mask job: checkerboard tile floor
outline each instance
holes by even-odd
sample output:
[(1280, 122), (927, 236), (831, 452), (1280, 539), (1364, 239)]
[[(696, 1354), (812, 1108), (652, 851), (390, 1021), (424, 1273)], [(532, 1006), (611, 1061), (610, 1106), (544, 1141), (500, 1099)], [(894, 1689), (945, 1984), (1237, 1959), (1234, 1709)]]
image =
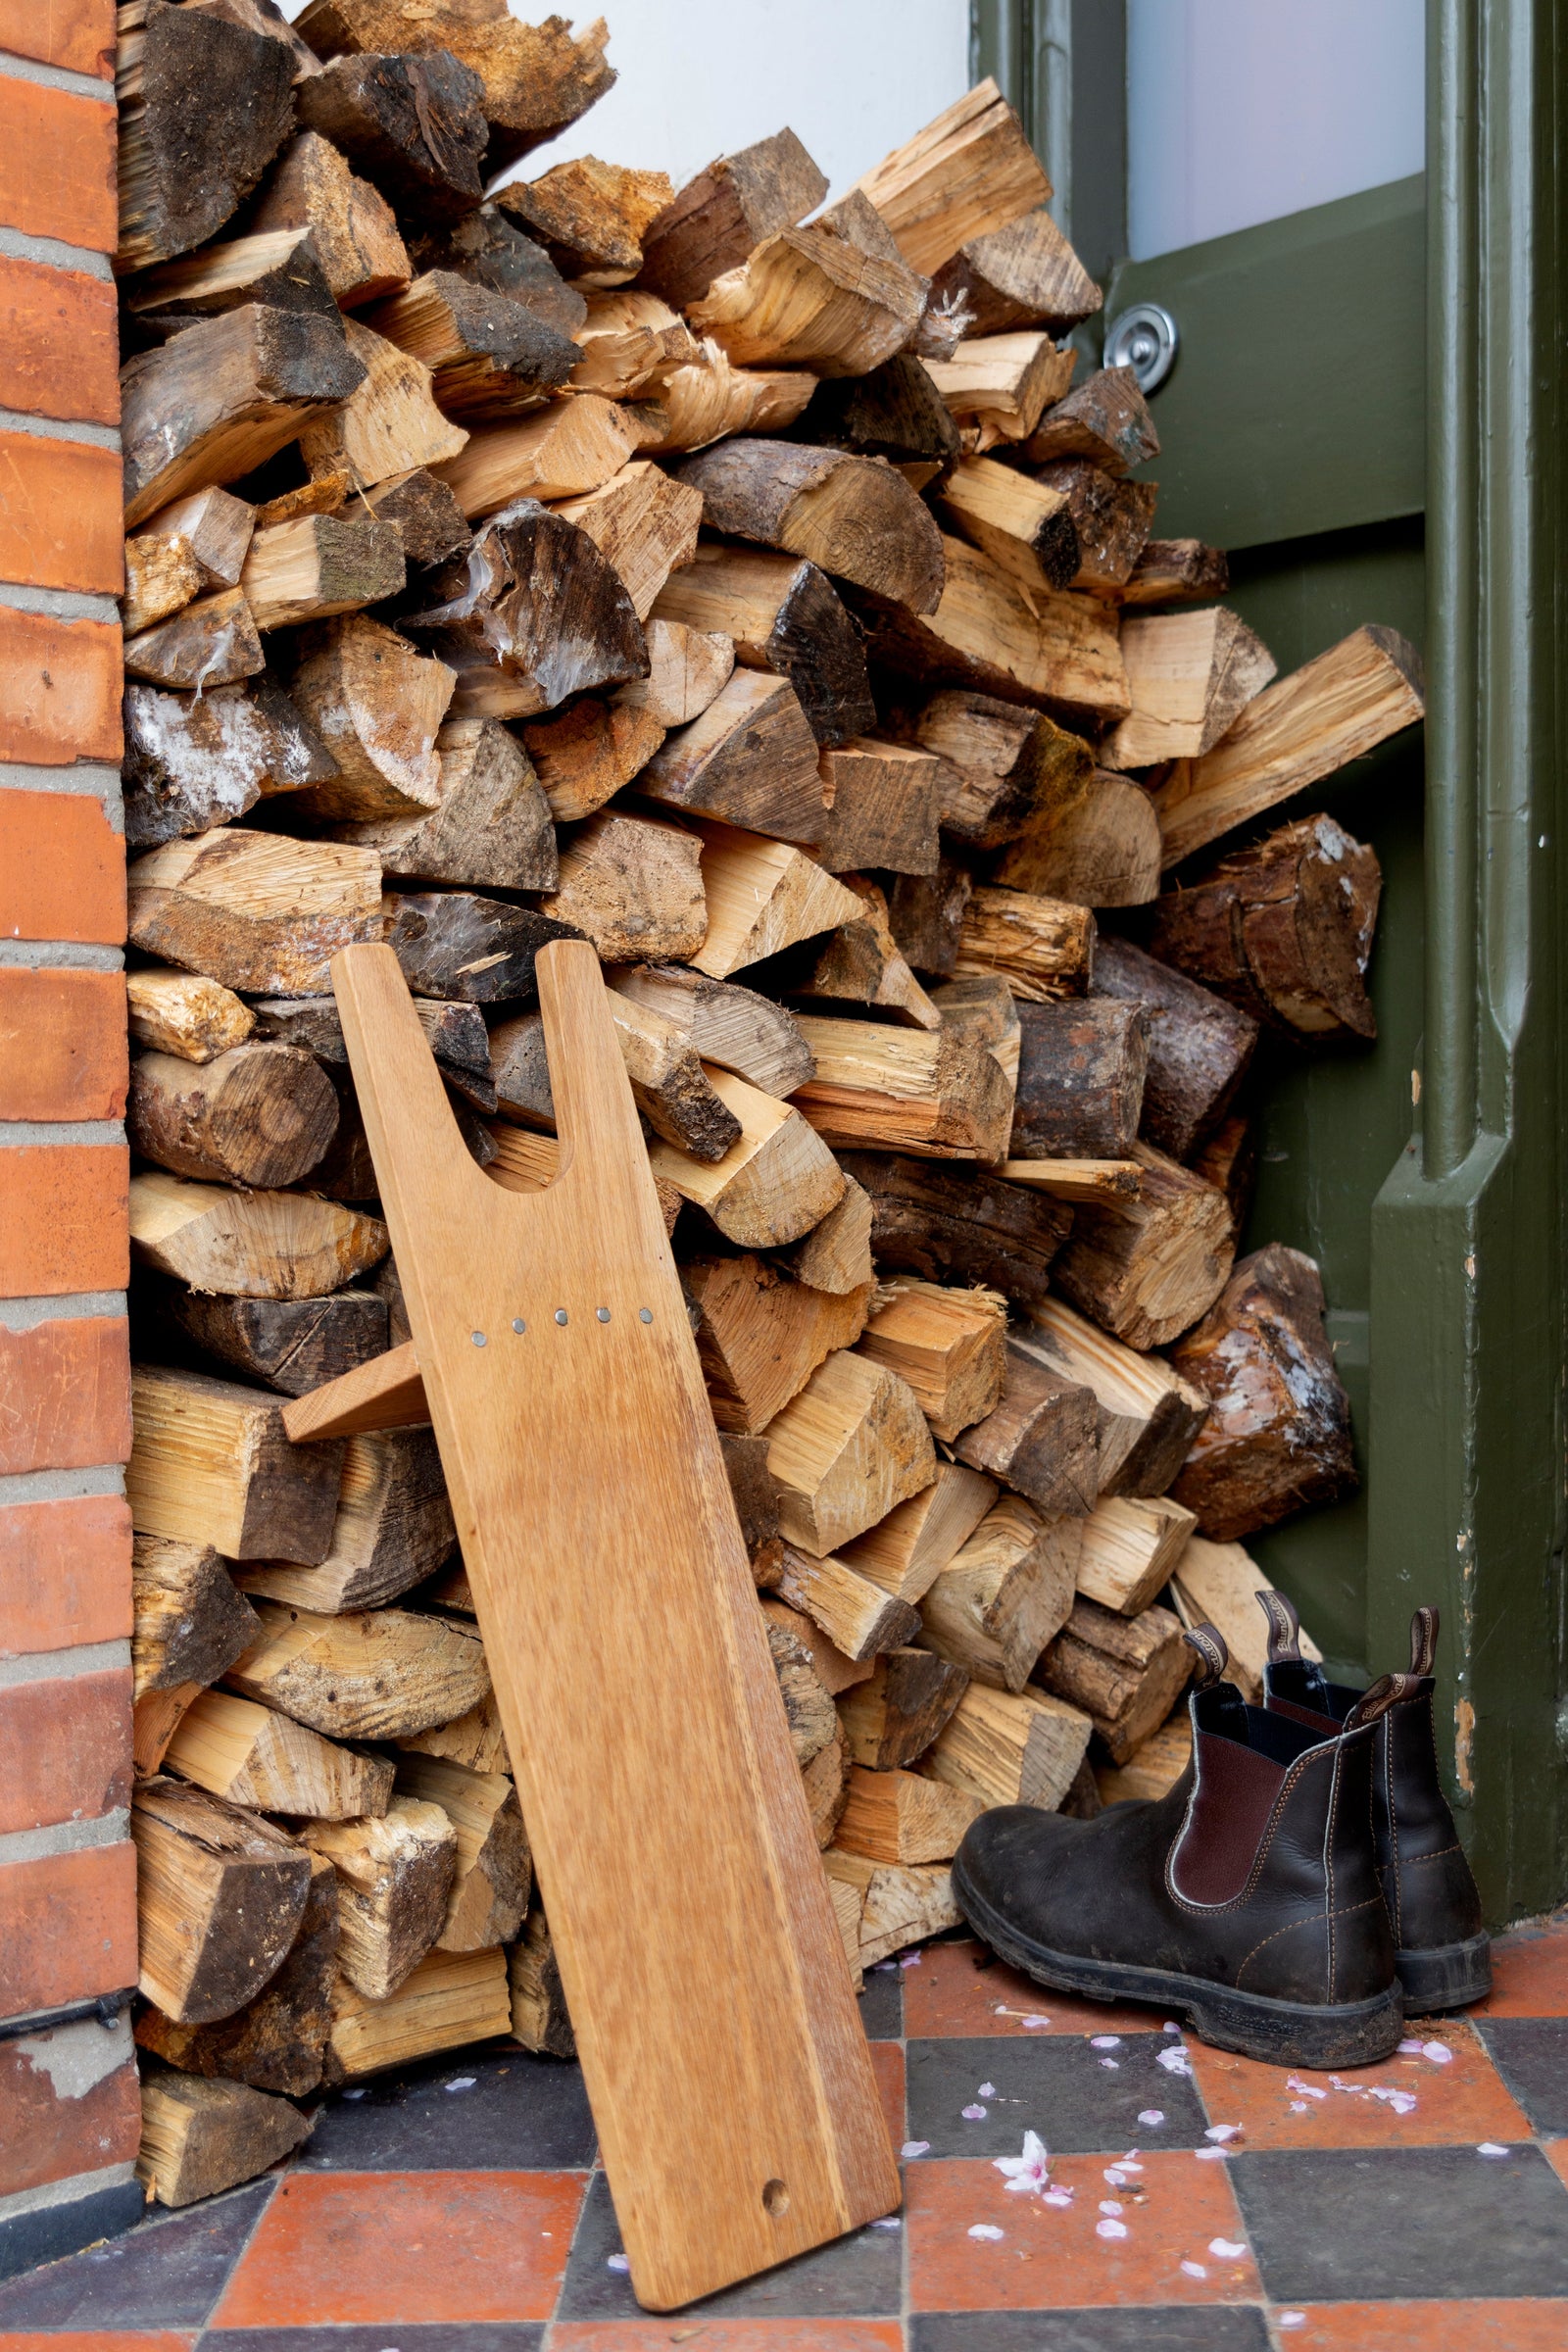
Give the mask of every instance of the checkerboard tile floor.
[[(1388, 2063), (1337, 2077), (1288, 2073), (1204, 2049), (1146, 2010), (1114, 2010), (1043, 1992), (962, 1941), (942, 1942), (870, 1979), (861, 2005), (896, 2140), (906, 2148), (904, 2214), (674, 2317), (643, 2315), (632, 2297), (578, 2070), (499, 2047), (327, 2099), (307, 2148), (262, 2181), (0, 2286), (0, 2352), (1544, 2352), (1568, 2347), (1568, 1914), (1498, 1946), (1494, 1994), (1469, 2017), (1423, 2029)], [(1019, 2152), (1025, 2128), (1046, 2139), (1060, 2204), (1010, 2192), (991, 2159)]]

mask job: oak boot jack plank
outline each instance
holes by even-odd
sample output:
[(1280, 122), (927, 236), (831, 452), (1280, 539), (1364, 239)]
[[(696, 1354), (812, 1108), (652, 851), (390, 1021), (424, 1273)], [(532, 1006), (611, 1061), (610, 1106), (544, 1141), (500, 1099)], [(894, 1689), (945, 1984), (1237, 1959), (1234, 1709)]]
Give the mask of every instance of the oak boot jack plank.
[(524, 2048), (536, 2053), (570, 2060), (578, 2053), (548, 1925), (543, 1910), (536, 1897), (531, 1904), (521, 1936), (506, 1953), (512, 2009), (512, 2033)]
[(1141, 1004), (1148, 1022), (1148, 1066), (1143, 1096), (1141, 1131), (1148, 1142), (1178, 1160), (1191, 1161), (1200, 1144), (1223, 1119), (1252, 1060), (1259, 1031), (1253, 1019), (1128, 942), (1113, 938), (1101, 943), (1095, 966), (1095, 995)]
[(315, 2121), (289, 2102), (241, 2083), (162, 2072), (144, 2077), (141, 2084), (142, 2137), (135, 2171), (150, 2199), (175, 2209), (218, 2194), (257, 2177), (310, 2136)]
[(1102, 308), (1102, 292), (1043, 205), (999, 227), (974, 234), (933, 273), (930, 300), (952, 313), (966, 311), (975, 322), (969, 332), (985, 336), (1041, 326), (1058, 338)]
[(929, 1281), (977, 1284), (1027, 1303), (1044, 1297), (1050, 1286), (1049, 1269), (1071, 1226), (1071, 1212), (1035, 1189), (997, 1180), (989, 1171), (985, 1183), (976, 1185), (967, 1167), (898, 1154), (856, 1152), (840, 1160), (845, 1172), (864, 1190), (872, 1202), (872, 1250), (879, 1267), (914, 1273)]
[(635, 460), (589, 495), (564, 501), (556, 511), (574, 526), (585, 531), (623, 582), (639, 620), (646, 625), (672, 573), (694, 562), (702, 511), (700, 494), (646, 460)]
[(1146, 905), (1158, 895), (1163, 852), (1153, 801), (1140, 783), (1103, 769), (1095, 769), (1075, 799), (1031, 820), (1022, 835), (1010, 844), (995, 870), (995, 879), (1003, 886), (1100, 908)]
[(1004, 1156), (1012, 1112), (1011, 1090), (988, 1050), (949, 1030), (897, 1029), (876, 1022), (803, 1016), (800, 1025), (815, 1059), (816, 1072), (793, 1097), (816, 1131), (833, 1147), (851, 1150), (881, 1147), (922, 1155), (989, 1162)]
[(1209, 1311), (1229, 1278), (1234, 1255), (1235, 1230), (1224, 1195), (1141, 1141), (1130, 1152), (1142, 1171), (1138, 1196), (1084, 1204), (1075, 1214), (1072, 1236), (1055, 1262), (1055, 1284), (1073, 1305), (1131, 1347), (1142, 1349), (1164, 1348)]
[(311, 1874), (304, 1911), (288, 1954), (261, 1990), (226, 2018), (199, 2026), (177, 2021), (154, 2005), (143, 2010), (135, 2025), (136, 2041), (184, 2073), (247, 2082), (257, 2088), (300, 2098), (315, 2088), (321, 2079), (338, 1941), (337, 1881), (330, 1863), (323, 1857), (307, 1853)]
[(920, 1603), (920, 1644), (967, 1668), (977, 1683), (1022, 1691), (1046, 1644), (1058, 1633), (1070, 1614), (1088, 1523), (1074, 1518), (1044, 1519), (1024, 1498), (1013, 1494), (1002, 1496), (950, 1563), (936, 1577)]
[(1152, 1606), (1130, 1618), (1079, 1595), (1066, 1624), (1041, 1659), (1034, 1678), (1039, 1685), (1086, 1711), (1116, 1763), (1121, 1763), (1164, 1720), (1193, 1668), (1193, 1653), (1185, 1644), (1179, 1620), (1163, 1607)]
[(1092, 1726), (1086, 1713), (1033, 1687), (1019, 1694), (971, 1681), (948, 1723), (920, 1764), (925, 1774), (977, 1799), (983, 1808), (1020, 1805), (1051, 1812), (1060, 1805), (1083, 1761)]
[(843, 1562), (899, 1598), (916, 1605), (939, 1573), (949, 1565), (997, 1500), (998, 1491), (993, 1481), (953, 1462), (939, 1462), (932, 1484), (889, 1513), (885, 1519), (840, 1549)]
[(1093, 1390), (1098, 1405), (1097, 1438), (1101, 1495), (1155, 1496), (1164, 1494), (1175, 1479), (1208, 1411), (1208, 1396), (1158, 1354), (1133, 1349), (1054, 1297), (1030, 1303), (1028, 1328), (1017, 1335), (1017, 1343), (1062, 1375)]
[(865, 1325), (871, 1286), (836, 1296), (792, 1279), (773, 1264), (750, 1254), (690, 1260), (682, 1269), (683, 1287), (700, 1313), (696, 1336), (714, 1417), (721, 1431), (760, 1435), (832, 1352), (855, 1344)]
[(935, 613), (943, 591), (943, 544), (927, 510), (895, 468), (840, 450), (816, 449), (774, 439), (739, 437), (728, 440), (682, 463), (677, 477), (703, 493), (705, 521), (714, 530), (808, 559), (830, 575), (847, 579), (915, 613)]
[(1025, 1003), (1018, 1008), (1021, 1034), (1018, 1079), (1007, 1155), (1020, 1161), (1044, 1158), (1125, 1159), (1139, 1132), (1147, 1082), (1150, 1023), (1142, 1003), (1095, 998), (1051, 1004)]
[(1050, 200), (1052, 184), (1028, 144), (1018, 118), (988, 76), (856, 182), (889, 226), (909, 266), (928, 274), (938, 270), (972, 239), (1003, 227)]
[[(1192, 1534), (1184, 1546), (1171, 1585), (1172, 1605), (1188, 1631), (1208, 1623), (1225, 1639), (1229, 1655), (1227, 1676), (1250, 1704), (1265, 1705), (1265, 1673), (1269, 1663), (1270, 1622), (1282, 1598), (1240, 1543), (1219, 1543)], [(1321, 1665), (1321, 1650), (1298, 1627), (1296, 1638), (1301, 1659)]]
[(327, 2088), (359, 2080), (438, 2052), (508, 2034), (513, 2026), (506, 1954), (498, 1948), (466, 1955), (432, 1950), (387, 2000), (368, 2000), (340, 1973), (333, 1983), (332, 2014), (322, 2078)]
[[(898, 2190), (760, 1617), (705, 1393), (597, 964), (587, 944), (559, 943), (538, 969), (562, 1139), (561, 1173), (548, 1191), (509, 1200), (472, 1163), (453, 1128), (439, 1081), (391, 956), (370, 952), (336, 963), (338, 1000), (444, 1464), (466, 1534), (465, 1556), (637, 2288), (644, 2303), (668, 2308), (867, 2220), (893, 2204)], [(724, 1873), (700, 1904), (701, 1951), (674, 1911), (625, 1944), (624, 1851), (628, 1833), (653, 1859), (669, 1838), (669, 1772), (701, 1785), (727, 1815)], [(595, 1399), (576, 1436), (576, 1477), (531, 1510), (512, 1506), (513, 1465), (549, 1441), (529, 1420), (579, 1376)], [(713, 2017), (689, 1997), (717, 1936), (749, 1950), (746, 1995), (722, 2020), (736, 2103), (712, 2107)], [(619, 1748), (660, 1757), (657, 1776), (630, 1775), (612, 1837), (581, 1800), (580, 1772), (599, 1772), (599, 1726), (612, 1722)], [(614, 1629), (638, 1619), (655, 1551), (680, 1672), (650, 1673), (646, 1627), (635, 1645)], [(563, 1617), (556, 1566), (562, 1544), (602, 1545), (601, 1569), (580, 1591), (592, 1607)], [(506, 1396), (507, 1446), (491, 1446), (482, 1435)], [(712, 2180), (745, 2181), (745, 2193), (714, 2208)], [(558, 1369), (548, 1385), (528, 1369), (543, 1347)], [(613, 1523), (596, 1524), (594, 1498), (614, 1496)], [(787, 2183), (788, 2210), (761, 2197), (772, 2180)], [(824, 2100), (839, 2129), (823, 2142)]]
[(334, 300), (346, 311), (402, 290), (414, 274), (390, 206), (369, 181), (355, 174), (334, 146), (317, 130), (301, 130), (286, 144), (270, 172), (249, 219), (253, 233), (264, 234), (289, 229), (308, 229)]
[[(306, 1440), (341, 1435), (343, 1466), (329, 1547), (321, 1561), (307, 1567), (285, 1557), (250, 1563), (237, 1570), (243, 1591), (328, 1617), (349, 1610), (376, 1610), (443, 1565), (456, 1544), (456, 1531), (433, 1438), (427, 1428), (407, 1426), (429, 1419), (422, 1387), (406, 1347), (341, 1377), (283, 1410), (283, 1424), (295, 1446), (307, 1451)], [(377, 1389), (383, 1418), (340, 1412), (336, 1432), (311, 1427), (321, 1415), (318, 1399), (368, 1387), (377, 1373), (382, 1384), (395, 1365), (403, 1366), (409, 1386)], [(472, 1673), (475, 1661), (460, 1657), (459, 1673)]]
[(1061, 1378), (1020, 1345), (1007, 1342), (1004, 1382), (1000, 1402), (988, 1417), (960, 1433), (954, 1446), (959, 1460), (1023, 1494), (1048, 1516), (1088, 1514), (1099, 1495), (1095, 1399), (1091, 1391), (1073, 1380)]
[(783, 1600), (811, 1619), (846, 1659), (858, 1664), (904, 1645), (918, 1630), (919, 1621), (913, 1608), (863, 1578), (835, 1557), (810, 1555), (785, 1543), (778, 1591)]
[(387, 1229), (375, 1218), (304, 1194), (243, 1192), (187, 1182), (160, 1171), (147, 1171), (130, 1179), (130, 1237), (141, 1261), (195, 1288), (237, 1297), (281, 1299), (320, 1298), (354, 1281), (385, 1256)]
[(261, 995), (317, 994), (326, 983), (328, 960), (341, 945), (376, 937), (380, 927), (379, 862), (367, 851), (332, 843), (299, 841), (229, 826), (187, 840), (171, 841), (133, 861), (127, 873), (130, 944), (185, 969), (200, 972), (236, 991)]
[(749, 668), (770, 671), (790, 683), (818, 744), (831, 746), (866, 732), (877, 723), (862, 646), (841, 599), (817, 563), (730, 542), (701, 541), (690, 564), (669, 575), (652, 608), (653, 616), (730, 638), (738, 661)]
[(644, 231), (641, 281), (680, 309), (705, 297), (714, 278), (742, 265), (764, 239), (800, 221), (816, 209), (828, 192), (828, 183), (794, 133), (788, 128), (714, 162), (684, 185)]
[(208, 1690), (187, 1710), (171, 1740), (166, 1757), (167, 1771), (237, 1806), (316, 1819), (353, 1821), (385, 1813), (393, 1789), (393, 1766), (383, 1759), (344, 1747), (268, 1708), (228, 1693)]
[(912, 1390), (896, 1372), (843, 1349), (830, 1356), (768, 1426), (769, 1467), (780, 1489), (780, 1525), (787, 1542), (823, 1558), (884, 1518), (893, 1507), (929, 1485), (937, 1467), (930, 1433)]
[(1038, 1004), (1088, 993), (1097, 928), (1089, 908), (1016, 890), (983, 886), (973, 889), (963, 908), (955, 973), (960, 975), (1003, 974), (1015, 997)]
[(297, 1842), (272, 1825), (179, 1781), (156, 1778), (137, 1785), (129, 1828), (137, 1848), (140, 1926), (139, 1988), (168, 2018), (194, 2026), (228, 2017), (254, 1997), (283, 1962), (295, 1938), (305, 1910), (310, 1878), (309, 1859)]
[(133, 1448), (125, 1479), (133, 1525), (140, 1534), (212, 1545), (231, 1561), (281, 1554), (308, 1561), (323, 1558), (330, 1542), (343, 1452), (331, 1444), (304, 1455), (288, 1444), (277, 1400), (256, 1390), (173, 1368), (139, 1366), (132, 1371)]
[(458, 1864), (458, 1841), (452, 1823), (439, 1805), (406, 1793), (392, 1795), (384, 1815), (364, 1821), (308, 1823), (301, 1838), (315, 1852), (327, 1856), (337, 1873), (340, 1928), (338, 1964), (351, 1985), (368, 2000), (384, 2000), (396, 1991), (434, 1944), (443, 1925)]
[(955, 1441), (961, 1430), (987, 1417), (999, 1403), (1004, 1380), (1006, 1303), (996, 1294), (903, 1280), (892, 1283), (877, 1300), (858, 1345), (859, 1353), (896, 1371), (910, 1384), (935, 1437), (946, 1444)]
[(1259, 639), (1225, 607), (1162, 615), (1131, 615), (1122, 623), (1121, 644), (1133, 709), (1102, 748), (1101, 757), (1106, 768), (1140, 768), (1205, 754), (1227, 733), (1245, 707), (1274, 677), (1276, 664)]
[(1084, 1596), (1130, 1618), (1139, 1614), (1156, 1598), (1179, 1568), (1196, 1521), (1192, 1513), (1166, 1495), (1145, 1498), (1103, 1497), (1083, 1525), (1083, 1545), (1078, 1564), (1077, 1589)]
[(925, 1754), (947, 1724), (969, 1685), (969, 1672), (926, 1650), (901, 1647), (879, 1657), (870, 1680), (843, 1693), (837, 1707), (855, 1764), (879, 1772), (902, 1769)]
[(435, 738), (440, 795), (435, 809), (381, 817), (337, 828), (338, 837), (376, 852), (384, 874), (399, 879), (470, 886), (479, 890), (551, 890), (560, 877), (552, 806), (523, 748), (509, 731), (490, 719), (449, 719)]
[(205, 244), (220, 228), (252, 190), (289, 130), (292, 118), (289, 58), (282, 44), (215, 16), (155, 5), (122, 36), (119, 58), (121, 224), (118, 263), (123, 270), (137, 270)]
[(233, 1584), (223, 1562), (213, 1546), (138, 1534), (131, 1543), (134, 1620), (131, 1654), (134, 1699), (193, 1683), (201, 1687), (214, 1683), (256, 1638), (260, 1629), (254, 1612)]
[(270, 1189), (298, 1183), (322, 1156), (336, 1132), (339, 1106), (332, 1086), (312, 1056), (281, 1045), (244, 1044), (201, 1064), (154, 1052), (133, 1062), (126, 1116), (132, 1149), (174, 1173), (194, 1179)]
[[(1058, 399), (1070, 381), (1075, 354), (1058, 348), (1044, 332), (1026, 331), (963, 339), (950, 358), (926, 362), (938, 390), (956, 417), (978, 428), (980, 449), (1026, 441), (1046, 407)], [(1065, 513), (1066, 503), (1053, 485), (1044, 479), (1033, 486), (1051, 500), (1051, 515)], [(1013, 509), (1034, 507), (1037, 522), (1044, 519), (1043, 502), (1023, 496)], [(1051, 585), (1084, 584), (1082, 565), (1076, 563), (1066, 578)], [(1079, 553), (1075, 514), (1067, 516), (1073, 553)], [(1018, 565), (1009, 545), (1004, 567), (1017, 575)], [(1043, 569), (1028, 579), (1031, 589), (1047, 584)], [(972, 514), (977, 500), (970, 499), (959, 509)]]
[(838, 1852), (857, 1854), (874, 1862), (908, 1865), (949, 1862), (969, 1823), (981, 1809), (978, 1800), (958, 1789), (906, 1771), (876, 1773), (855, 1766), (850, 1774), (847, 1805), (836, 1830), (834, 1843)]
[(490, 1685), (481, 1644), (473, 1632), (432, 1615), (391, 1608), (324, 1615), (261, 1597), (257, 1602), (261, 1636), (228, 1670), (224, 1685), (328, 1736), (343, 1740), (386, 1740), (416, 1733), (466, 1713), (481, 1699)]

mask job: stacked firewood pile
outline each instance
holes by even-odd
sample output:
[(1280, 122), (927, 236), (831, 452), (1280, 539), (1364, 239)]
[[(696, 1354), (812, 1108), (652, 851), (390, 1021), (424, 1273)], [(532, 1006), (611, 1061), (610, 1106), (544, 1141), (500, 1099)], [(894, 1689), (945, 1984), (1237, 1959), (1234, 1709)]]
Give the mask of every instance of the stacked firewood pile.
[(1355, 1483), (1315, 1267), (1280, 1246), (1233, 1262), (1250, 1157), (1243, 1086), (1262, 1025), (1312, 1049), (1366, 1037), (1377, 860), (1324, 816), (1301, 816), (1162, 895), (1162, 876), (1420, 715), (1409, 649), (1368, 626), (1289, 678), (1223, 604), (1224, 557), (1152, 537), (1154, 427), (1130, 371), (1075, 374), (1064, 337), (1101, 300), (1045, 208), (1050, 183), (993, 84), (975, 89), (824, 212), (825, 180), (787, 128), (689, 182), (584, 160), (486, 189), (609, 87), (604, 26), (521, 25), (495, 0), (313, 0), (292, 30), (267, 0), (127, 0), (121, 12), (126, 693), (134, 1245), (136, 1700), (148, 2184), (171, 2203), (248, 2177), (309, 2129), (294, 2099), (421, 2054), (511, 2032), (534, 2051), (573, 2045), (430, 1429), (291, 1443), (285, 1404), (409, 1336), (327, 971), (342, 944), (384, 938), (398, 954), (468, 1149), (501, 1186), (547, 1184), (557, 1149), (533, 961), (550, 939), (587, 936), (600, 954), (736, 1493), (809, 1805), (857, 1971), (956, 1921), (946, 1864), (977, 1809), (1017, 1800), (1079, 1809), (1170, 1785), (1185, 1751), (1183, 1620), (1213, 1619), (1255, 1686), (1263, 1626), (1243, 1538)]

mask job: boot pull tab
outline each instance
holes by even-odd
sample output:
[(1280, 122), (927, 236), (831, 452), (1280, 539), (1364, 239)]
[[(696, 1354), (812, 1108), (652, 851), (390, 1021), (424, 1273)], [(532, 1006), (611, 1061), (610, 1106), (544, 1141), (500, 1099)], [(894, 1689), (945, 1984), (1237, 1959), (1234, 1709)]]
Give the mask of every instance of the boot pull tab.
[(1282, 1592), (1269, 1587), (1255, 1592), (1254, 1597), (1265, 1614), (1269, 1628), (1267, 1656), (1269, 1665), (1300, 1661), (1298, 1613), (1290, 1599)]
[(1225, 1678), (1229, 1662), (1228, 1647), (1222, 1635), (1213, 1625), (1206, 1622), (1184, 1632), (1184, 1641), (1197, 1654), (1199, 1662), (1196, 1684), (1198, 1690), (1207, 1690)]
[(1375, 1723), (1395, 1705), (1418, 1694), (1419, 1677), (1394, 1672), (1381, 1678), (1363, 1693), (1344, 1720), (1344, 1729), (1347, 1733)]
[(1410, 1629), (1411, 1650), (1410, 1674), (1418, 1678), (1430, 1677), (1434, 1670), (1437, 1642), (1440, 1628), (1440, 1611), (1434, 1606), (1424, 1606), (1416, 1609), (1412, 1617)]

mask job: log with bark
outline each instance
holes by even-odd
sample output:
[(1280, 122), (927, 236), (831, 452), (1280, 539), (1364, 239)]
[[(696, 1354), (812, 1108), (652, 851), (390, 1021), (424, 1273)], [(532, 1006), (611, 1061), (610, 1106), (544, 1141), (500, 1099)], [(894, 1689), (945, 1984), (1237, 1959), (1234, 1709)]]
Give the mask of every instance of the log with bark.
[(1021, 1692), (1046, 1645), (1059, 1632), (1071, 1612), (1081, 1551), (1095, 1523), (1068, 1517), (1046, 1519), (1017, 1494), (1002, 1496), (951, 1562), (937, 1575), (920, 1602), (920, 1644), (968, 1669), (975, 1682)]
[(1176, 1617), (1156, 1605), (1130, 1619), (1079, 1595), (1064, 1628), (1043, 1656), (1036, 1676), (1043, 1689), (1082, 1709), (1119, 1765), (1162, 1723), (1189, 1677), (1193, 1659)]
[(1250, 1017), (1125, 940), (1101, 940), (1095, 963), (1095, 996), (1141, 1006), (1148, 1025), (1148, 1059), (1142, 1102), (1141, 1130), (1147, 1141), (1175, 1159), (1190, 1161), (1200, 1144), (1224, 1117), (1250, 1065), (1257, 1041), (1257, 1024)]

